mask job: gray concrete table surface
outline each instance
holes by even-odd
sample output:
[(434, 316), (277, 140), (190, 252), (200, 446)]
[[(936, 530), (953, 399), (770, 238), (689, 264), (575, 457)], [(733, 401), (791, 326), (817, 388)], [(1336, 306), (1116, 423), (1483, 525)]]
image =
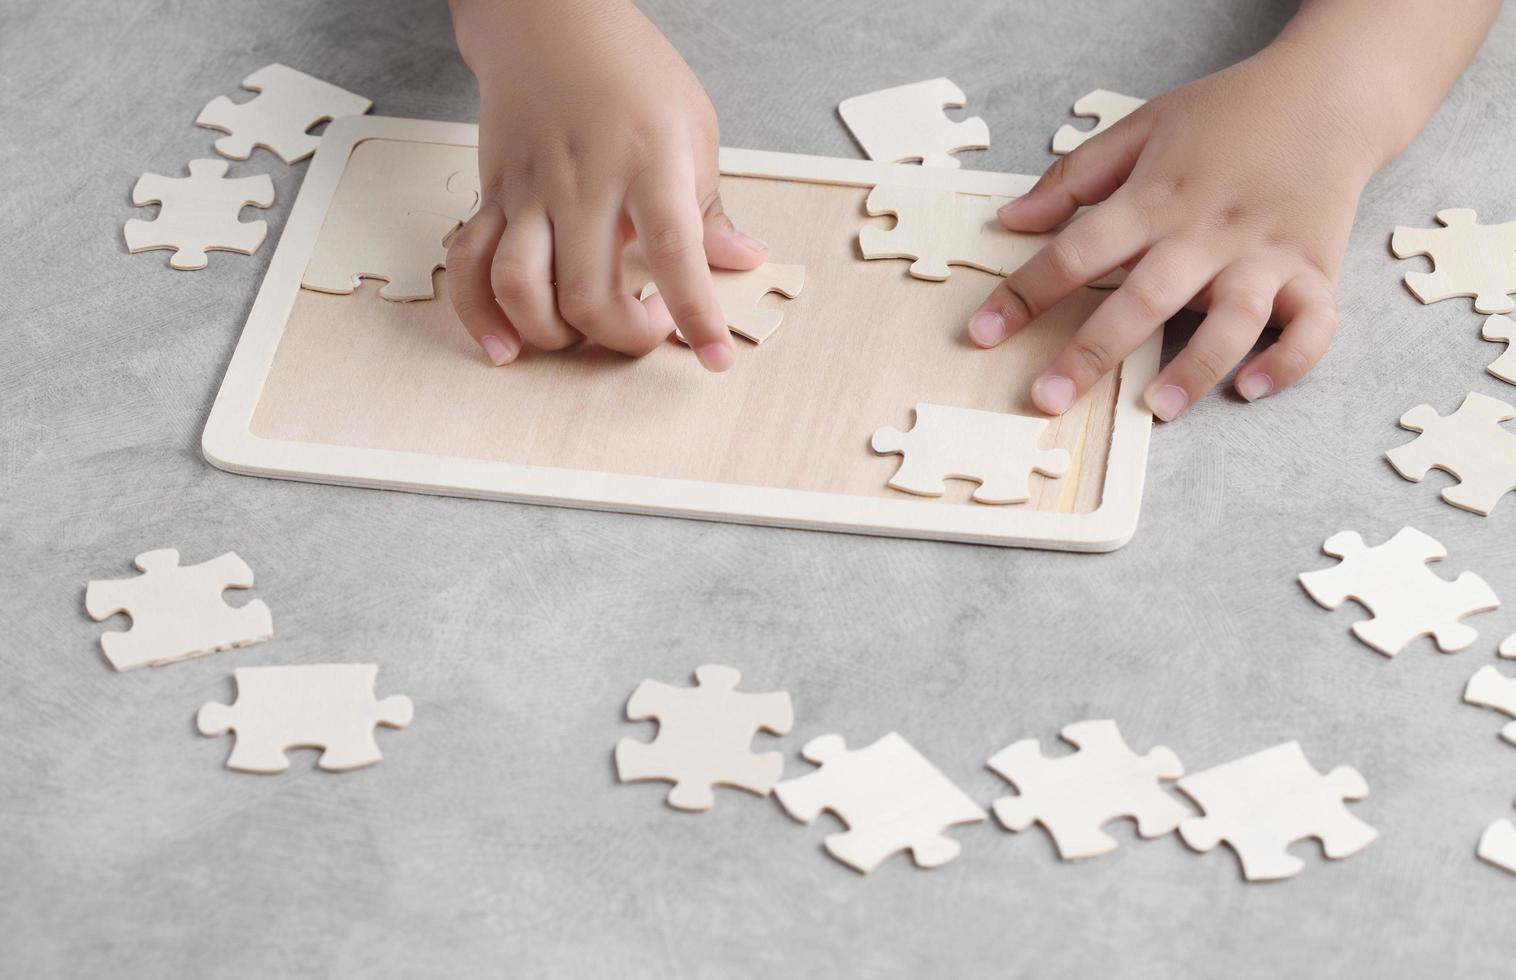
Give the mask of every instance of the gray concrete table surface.
[[(0, 12), (0, 280), (0, 609), (0, 975), (35, 976), (1056, 976), (1511, 975), (1516, 879), (1474, 859), (1480, 829), (1514, 810), (1516, 750), (1496, 739), (1502, 717), (1460, 704), (1463, 683), (1516, 625), (1516, 500), (1485, 521), (1439, 502), (1442, 473), (1414, 486), (1391, 472), (1381, 453), (1410, 437), (1395, 420), (1422, 400), (1450, 412), (1469, 390), (1516, 396), (1483, 370), (1498, 353), (1465, 300), (1422, 307), (1407, 294), (1386, 240), (1394, 224), (1428, 225), (1440, 207), (1477, 207), (1489, 221), (1516, 217), (1516, 12), (1511, 9), (1417, 143), (1367, 188), (1341, 276), (1342, 334), (1322, 366), (1291, 393), (1253, 406), (1216, 396), (1155, 434), (1142, 528), (1124, 551), (1084, 556), (711, 524), (258, 480), (215, 471), (198, 454), (199, 432), (304, 171), (260, 151), (231, 174), (271, 172), (278, 190), (270, 240), (252, 259), (220, 252), (197, 274), (169, 270), (165, 253), (127, 255), (121, 234), (134, 178), (214, 154), (195, 113), (254, 69), (277, 59), (373, 97), (376, 114), (471, 121), (478, 103), (441, 3), (8, 2)], [(1300, 844), (1309, 868), (1293, 882), (1248, 885), (1229, 851), (1195, 855), (1174, 836), (1144, 843), (1122, 822), (1115, 854), (1065, 865), (1040, 830), (1014, 836), (989, 823), (956, 831), (963, 857), (929, 873), (899, 857), (865, 879), (820, 850), (829, 826), (798, 827), (770, 801), (725, 790), (712, 813), (690, 817), (664, 807), (662, 785), (617, 786), (609, 759), (616, 739), (653, 730), (622, 720), (624, 699), (644, 676), (680, 683), (705, 662), (738, 665), (751, 688), (793, 691), (799, 722), (782, 746), (796, 775), (803, 741), (834, 730), (858, 745), (898, 729), (981, 802), (1008, 791), (982, 762), (1010, 740), (1037, 735), (1052, 752), (1059, 727), (1084, 718), (1116, 717), (1133, 746), (1170, 745), (1193, 772), (1295, 738), (1318, 766), (1355, 765), (1373, 790), (1354, 810), (1383, 833), (1362, 855), (1337, 863)], [(834, 109), (843, 97), (942, 73), (960, 83), (995, 141), (967, 166), (1038, 173), (1074, 99), (1096, 86), (1149, 97), (1245, 57), (1273, 37), (1292, 5), (1205, 0), (1132, 3), (668, 2), (649, 7), (712, 93), (728, 145), (857, 157)], [(233, 666), (359, 660), (380, 663), (379, 694), (408, 693), (418, 710), (408, 732), (380, 731), (384, 764), (345, 776), (320, 773), (303, 751), (287, 775), (259, 778), (222, 769), (231, 741), (198, 737), (192, 719), (202, 701), (231, 699)], [(136, 552), (169, 545), (194, 562), (234, 548), (250, 562), (277, 623), (275, 641), (163, 669), (112, 673), (81, 605), (86, 579), (125, 576)], [(1295, 584), (1330, 533), (1351, 527), (1378, 541), (1408, 523), (1434, 534), (1453, 552), (1442, 573), (1478, 570), (1510, 604), (1477, 620), (1478, 645), (1444, 657), (1427, 640), (1389, 661), (1349, 637), (1360, 610), (1322, 611)]]

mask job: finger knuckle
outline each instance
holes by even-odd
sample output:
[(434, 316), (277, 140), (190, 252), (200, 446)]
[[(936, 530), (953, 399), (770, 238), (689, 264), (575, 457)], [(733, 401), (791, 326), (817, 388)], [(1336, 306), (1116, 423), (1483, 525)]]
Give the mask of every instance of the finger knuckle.
[(1164, 319), (1166, 311), (1168, 290), (1164, 284), (1156, 281), (1140, 280), (1134, 282), (1130, 281), (1125, 288), (1128, 302), (1136, 314), (1144, 319), (1151, 320)]
[(558, 287), (557, 295), (557, 307), (566, 321), (577, 326), (594, 322), (605, 305), (605, 298), (597, 292), (584, 286), (570, 285)]
[(999, 288), (1001, 293), (1000, 313), (1008, 319), (1028, 322), (1037, 318), (1043, 312), (1031, 299), (1018, 283), (1006, 279)]
[(1090, 375), (1097, 377), (1103, 375), (1114, 366), (1114, 359), (1110, 348), (1097, 338), (1089, 337), (1078, 337), (1071, 343), (1070, 350), (1081, 366), (1085, 368)]
[(1276, 356), (1285, 378), (1293, 380), (1302, 376), (1308, 372), (1313, 364), (1312, 358), (1303, 350), (1297, 346), (1280, 344)]
[(1216, 349), (1208, 346), (1191, 347), (1187, 352), (1187, 358), (1190, 364), (1193, 377), (1207, 388), (1219, 381), (1226, 373), (1231, 366), (1224, 354)]
[(644, 248), (651, 258), (660, 259), (677, 259), (703, 248), (702, 234), (696, 231), (677, 225), (657, 228), (643, 241)]
[(535, 286), (530, 270), (515, 261), (507, 260), (498, 260), (491, 266), (491, 285), (497, 299), (508, 304), (521, 303), (529, 298)]
[(1251, 321), (1264, 322), (1272, 315), (1274, 296), (1272, 292), (1258, 286), (1243, 286), (1232, 291), (1226, 298), (1226, 304), (1237, 313)]
[(1049, 265), (1055, 276), (1065, 281), (1080, 283), (1085, 282), (1087, 267), (1079, 243), (1068, 235), (1059, 235), (1049, 246), (1048, 259)]

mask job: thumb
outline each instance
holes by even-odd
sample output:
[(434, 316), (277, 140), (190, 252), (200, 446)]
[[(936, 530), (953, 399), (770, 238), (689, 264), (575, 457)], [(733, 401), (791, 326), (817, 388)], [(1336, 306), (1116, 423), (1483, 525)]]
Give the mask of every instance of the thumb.
[(754, 269), (767, 259), (768, 249), (767, 244), (739, 230), (724, 210), (718, 190), (713, 188), (701, 201), (704, 233), (704, 247), (709, 265), (716, 268), (739, 270)]

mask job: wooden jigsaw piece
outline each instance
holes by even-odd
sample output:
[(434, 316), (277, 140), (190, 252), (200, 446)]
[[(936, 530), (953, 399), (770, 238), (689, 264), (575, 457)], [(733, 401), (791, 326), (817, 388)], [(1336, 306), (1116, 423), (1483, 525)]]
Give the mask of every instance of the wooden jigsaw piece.
[(988, 760), (988, 767), (1017, 788), (1018, 795), (998, 798), (991, 807), (998, 821), (1009, 830), (1021, 832), (1037, 821), (1048, 831), (1064, 860), (1077, 860), (1105, 854), (1119, 846), (1116, 840), (1102, 830), (1103, 825), (1122, 816), (1135, 819), (1139, 835), (1148, 839), (1173, 832), (1192, 811), (1162, 789), (1161, 781), (1177, 779), (1184, 774), (1182, 763), (1168, 747), (1157, 747), (1140, 757), (1128, 747), (1113, 720), (1093, 720), (1067, 725), (1060, 736), (1079, 750), (1075, 754), (1053, 757), (1042, 756), (1037, 738), (1023, 739), (1003, 749)]
[(1454, 297), (1474, 297), (1474, 311), (1485, 314), (1511, 313), (1516, 305), (1508, 294), (1516, 291), (1516, 222), (1488, 225), (1477, 224), (1477, 212), (1471, 209), (1447, 209), (1437, 213), (1436, 218), (1445, 227), (1431, 229), (1396, 227), (1391, 240), (1392, 253), (1400, 259), (1424, 254), (1432, 260), (1433, 272), (1408, 272), (1404, 278), (1406, 285), (1420, 301), (1427, 304)]
[(1487, 317), (1482, 329), (1482, 339), (1495, 342), (1505, 342), (1508, 346), (1505, 352), (1487, 367), (1488, 373), (1511, 384), (1516, 384), (1516, 342), (1516, 322), (1505, 316), (1496, 314)]
[(1065, 123), (1055, 132), (1052, 142), (1052, 151), (1056, 154), (1067, 154), (1095, 136), (1107, 130), (1145, 104), (1144, 100), (1097, 88), (1079, 99), (1073, 105), (1073, 116), (1096, 119), (1096, 124), (1085, 131)]
[(957, 168), (961, 162), (950, 154), (965, 149), (983, 149), (990, 145), (988, 126), (980, 116), (954, 122), (943, 113), (944, 108), (957, 108), (966, 105), (966, 98), (961, 89), (945, 77), (885, 89), (846, 99), (839, 105), (838, 113), (869, 159), (890, 163), (921, 161), (924, 165)]
[(1032, 257), (1053, 237), (1052, 233), (1033, 234), (1007, 231), (1000, 223), (996, 211), (1011, 198), (972, 195), (934, 188), (899, 185), (878, 185), (871, 190), (865, 202), (869, 216), (894, 215), (897, 223), (892, 227), (864, 226), (859, 233), (859, 248), (864, 259), (913, 258), (910, 275), (935, 282), (950, 278), (949, 265), (967, 266), (998, 275), (1008, 275)]
[(253, 254), (267, 235), (266, 221), (241, 222), (240, 213), (243, 206), (270, 207), (274, 200), (274, 187), (268, 174), (229, 179), (224, 177), (229, 165), (224, 159), (194, 159), (188, 164), (188, 178), (170, 178), (152, 174), (142, 174), (133, 188), (133, 204), (138, 207), (161, 204), (160, 214), (153, 220), (129, 219), (124, 226), (124, 238), (131, 253), (160, 249), (175, 249), (170, 266), (183, 272), (206, 268), (209, 249)]
[(1487, 517), (1506, 493), (1516, 490), (1516, 434), (1503, 428), (1501, 423), (1516, 417), (1516, 408), (1495, 398), (1470, 392), (1458, 410), (1448, 417), (1439, 416), (1431, 406), (1423, 404), (1406, 412), (1399, 421), (1403, 428), (1423, 433), (1414, 440), (1385, 454), (1400, 476), (1417, 483), (1434, 467), (1452, 473), (1460, 482), (1443, 490), (1441, 496), (1447, 503)]
[(1497, 608), (1500, 602), (1486, 582), (1474, 572), (1466, 571), (1451, 583), (1427, 568), (1427, 562), (1445, 559), (1447, 552), (1438, 541), (1414, 528), (1405, 527), (1386, 543), (1368, 548), (1357, 532), (1342, 531), (1327, 539), (1322, 550), (1343, 560), (1337, 566), (1300, 574), (1299, 583), (1317, 603), (1328, 609), (1336, 609), (1350, 597), (1360, 602), (1373, 614), (1373, 618), (1355, 623), (1351, 630), (1362, 642), (1392, 658), (1414, 639), (1430, 634), (1443, 652), (1458, 652), (1475, 642), (1478, 632), (1460, 621), (1465, 616)]
[(1276, 880), (1296, 876), (1305, 864), (1287, 850), (1292, 843), (1307, 838), (1319, 839), (1325, 856), (1335, 860), (1353, 855), (1377, 838), (1378, 832), (1349, 811), (1343, 801), (1364, 799), (1368, 794), (1367, 783), (1354, 768), (1343, 766), (1322, 777), (1310, 764), (1297, 742), (1290, 742), (1178, 780), (1177, 787), (1199, 805), (1205, 815), (1184, 820), (1179, 826), (1180, 837), (1192, 848), (1205, 853), (1224, 841), (1235, 851), (1247, 880)]
[(980, 482), (971, 499), (984, 504), (1020, 503), (1030, 499), (1030, 474), (1035, 471), (1053, 479), (1065, 475), (1072, 460), (1066, 449), (1039, 449), (1040, 440), (1049, 423), (1043, 419), (926, 403), (915, 405), (915, 425), (906, 432), (887, 426), (875, 431), (870, 442), (874, 452), (882, 455), (901, 454), (904, 458), (888, 485), (895, 489), (922, 496), (940, 496), (945, 493), (944, 479), (962, 479)]
[(1478, 842), (1477, 855), (1483, 860), (1512, 873), (1516, 873), (1516, 827), (1510, 820), (1500, 819), (1491, 823), (1482, 834)]
[[(1464, 695), (1464, 701), (1469, 704), (1490, 708), (1516, 718), (1516, 678), (1508, 677), (1492, 666), (1487, 665), (1480, 668), (1469, 680)], [(1501, 737), (1508, 742), (1516, 746), (1516, 720), (1502, 728)]]
[(217, 139), (214, 145), (219, 154), (235, 160), (247, 160), (255, 147), (261, 146), (275, 153), (288, 165), (312, 156), (321, 139), (308, 131), (319, 123), (344, 116), (365, 114), (372, 105), (370, 100), (304, 73), (275, 62), (245, 77), (241, 87), (261, 94), (240, 105), (221, 95), (207, 104), (196, 119), (196, 125), (230, 134)]
[[(713, 289), (727, 325), (732, 331), (756, 344), (761, 344), (774, 334), (783, 321), (785, 313), (782, 309), (758, 307), (758, 302), (769, 293), (778, 293), (789, 299), (797, 297), (804, 286), (806, 266), (799, 264), (766, 263), (753, 270), (731, 270), (711, 269)], [(641, 291), (639, 298), (645, 299), (658, 292), (656, 284), (648, 281)], [(676, 329), (675, 336), (682, 342), (688, 343), (683, 334)]]
[(290, 768), (286, 750), (298, 747), (323, 749), (317, 765), (325, 771), (348, 771), (377, 763), (383, 759), (373, 733), (378, 724), (403, 730), (411, 721), (415, 712), (411, 699), (399, 694), (377, 701), (373, 693), (378, 667), (373, 664), (325, 664), (311, 665), (238, 668), (234, 673), (239, 696), (234, 704), (204, 703), (197, 715), (197, 727), (202, 735), (216, 736), (235, 731), (235, 746), (225, 765), (234, 770), (257, 773), (279, 773)]

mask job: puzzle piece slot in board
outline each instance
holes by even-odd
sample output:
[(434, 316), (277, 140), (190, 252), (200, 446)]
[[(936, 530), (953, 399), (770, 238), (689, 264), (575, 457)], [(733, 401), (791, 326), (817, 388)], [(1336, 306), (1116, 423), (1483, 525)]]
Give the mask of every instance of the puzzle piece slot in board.
[[(223, 468), (271, 476), (760, 523), (1084, 550), (1108, 550), (1130, 536), (1140, 498), (1151, 421), (1139, 396), (1156, 369), (1161, 340), (1155, 337), (1068, 414), (1050, 422), (1042, 447), (1069, 453), (1069, 472), (1059, 480), (1032, 474), (1027, 502), (990, 507), (971, 503), (972, 485), (953, 482), (941, 498), (916, 498), (886, 486), (900, 460), (872, 453), (869, 436), (883, 424), (906, 425), (911, 405), (927, 402), (1022, 415), (1038, 415), (1026, 394), (1032, 380), (1103, 296), (1083, 289), (1000, 347), (987, 352), (966, 341), (966, 320), (998, 280), (966, 267), (941, 284), (908, 277), (899, 262), (862, 262), (855, 249), (864, 200), (873, 184), (923, 182), (993, 197), (1023, 193), (1027, 177), (748, 151), (723, 151), (723, 200), (784, 262), (805, 266), (804, 292), (795, 300), (767, 300), (784, 311), (784, 325), (762, 346), (739, 343), (733, 370), (712, 377), (673, 339), (638, 361), (593, 348), (525, 356), (505, 369), (493, 369), (461, 326), (439, 275), (435, 302), (385, 303), (370, 284), (345, 297), (297, 288), (346, 166), (344, 145), (419, 142), (446, 145), (460, 168), (474, 162), (473, 126), (361, 117), (335, 122), (314, 161), (206, 430), (207, 456)], [(630, 295), (648, 280), (636, 247), (629, 249), (621, 280)]]

